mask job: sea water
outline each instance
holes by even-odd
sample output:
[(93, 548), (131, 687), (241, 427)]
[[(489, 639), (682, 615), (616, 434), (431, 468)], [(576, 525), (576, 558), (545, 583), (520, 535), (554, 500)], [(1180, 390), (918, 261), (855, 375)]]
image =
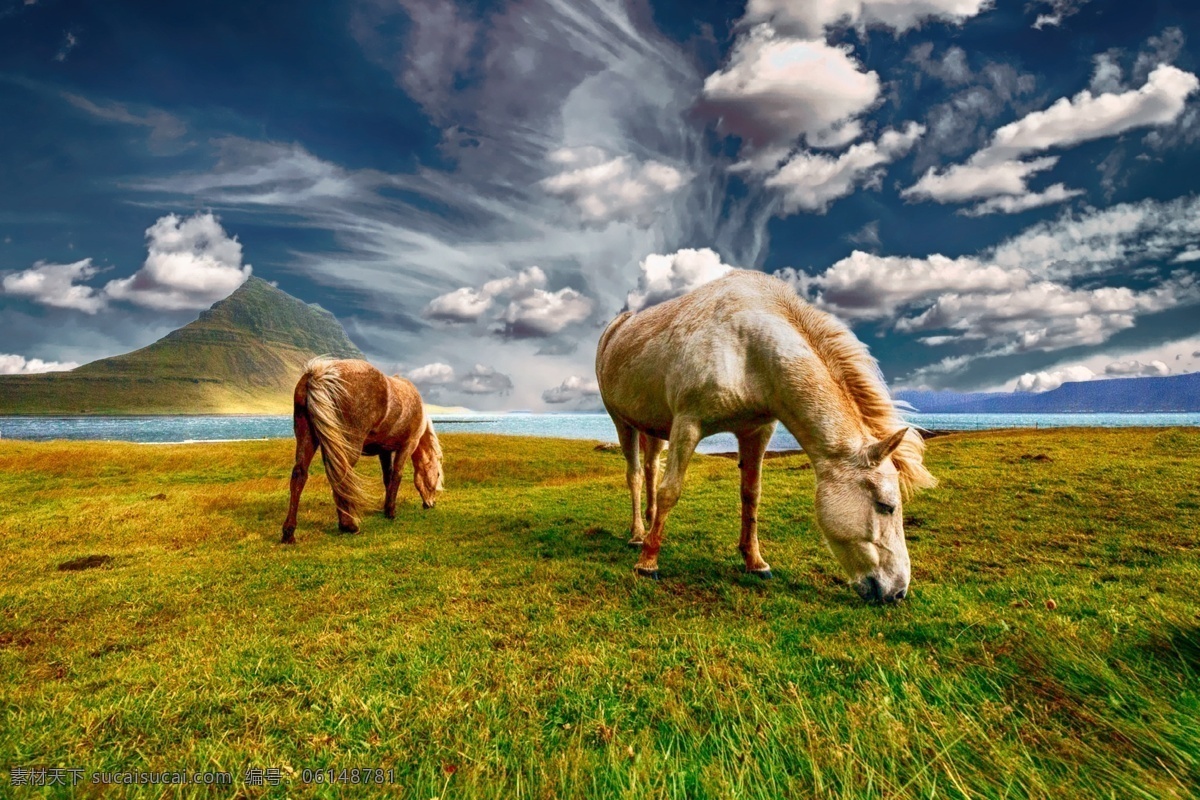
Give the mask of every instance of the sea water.
[[(104, 416), (28, 417), (0, 416), (0, 438), (24, 440), (107, 440), (152, 443), (176, 443), (285, 438), (293, 436), (291, 416)], [(1126, 427), (1200, 426), (1200, 413), (1104, 414), (930, 414), (908, 413), (903, 416), (912, 424), (931, 430), (978, 430), (1000, 428), (1048, 428), (1069, 426)], [(507, 414), (433, 415), (438, 432), (464, 432), (551, 437), (616, 442), (615, 430), (607, 414)], [(702, 441), (698, 450), (705, 453), (737, 451), (736, 441), (731, 434), (717, 434)], [(800, 449), (797, 441), (779, 426), (769, 446), (773, 450)]]

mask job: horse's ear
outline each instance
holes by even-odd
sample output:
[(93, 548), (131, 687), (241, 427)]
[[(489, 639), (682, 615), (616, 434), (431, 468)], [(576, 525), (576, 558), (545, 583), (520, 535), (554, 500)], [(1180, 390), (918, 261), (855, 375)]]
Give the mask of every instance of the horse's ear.
[(866, 459), (871, 467), (877, 466), (893, 452), (901, 443), (909, 431), (907, 427), (898, 430), (885, 439), (879, 440), (867, 448)]

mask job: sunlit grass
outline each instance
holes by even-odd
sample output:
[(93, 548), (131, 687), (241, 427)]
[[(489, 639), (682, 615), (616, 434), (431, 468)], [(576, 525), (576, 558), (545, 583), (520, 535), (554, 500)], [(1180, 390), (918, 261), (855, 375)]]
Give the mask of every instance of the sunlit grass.
[[(622, 458), (583, 442), (445, 434), (447, 491), (434, 510), (423, 511), (408, 480), (395, 522), (369, 513), (360, 535), (340, 535), (318, 462), (302, 503), (296, 546), (278, 545), (293, 445), (286, 441), (180, 446), (0, 442), (0, 767), (0, 796), (12, 795), (7, 767), (45, 765), (97, 770), (228, 770), (238, 781), (213, 796), (332, 797), (370, 792), (301, 784), (304, 768), (394, 768), (400, 793), (413, 797), (1188, 797), (1200, 781), (1200, 431), (1067, 431), (964, 434), (930, 441), (928, 461), (942, 484), (905, 507), (914, 574), (910, 600), (894, 608), (867, 607), (846, 587), (811, 522), (813, 478), (803, 455), (768, 461), (760, 517), (763, 551), (777, 577), (766, 583), (740, 573), (736, 464), (724, 458), (696, 457), (660, 559), (661, 583), (633, 577)], [(282, 768), (286, 786), (246, 787), (241, 776), (249, 766)], [(99, 796), (101, 788), (82, 785), (37, 796)], [(104, 796), (143, 796), (143, 790), (106, 787)], [(201, 796), (211, 790), (185, 786), (164, 796)], [(359, 468), (378, 480), (374, 459)]]

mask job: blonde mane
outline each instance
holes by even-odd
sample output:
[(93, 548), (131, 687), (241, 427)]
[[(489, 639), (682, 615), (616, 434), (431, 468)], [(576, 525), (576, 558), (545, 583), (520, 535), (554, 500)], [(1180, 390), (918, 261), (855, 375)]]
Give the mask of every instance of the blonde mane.
[(855, 415), (865, 431), (876, 439), (884, 439), (900, 428), (909, 427), (908, 433), (890, 456), (897, 470), (901, 489), (906, 497), (918, 490), (935, 486), (936, 480), (923, 464), (924, 440), (899, 414), (888, 390), (876, 359), (846, 325), (836, 318), (813, 307), (799, 298), (787, 284), (779, 283), (778, 287), (779, 297), (789, 319), (805, 338), (812, 350), (822, 362), (839, 391), (844, 406)]

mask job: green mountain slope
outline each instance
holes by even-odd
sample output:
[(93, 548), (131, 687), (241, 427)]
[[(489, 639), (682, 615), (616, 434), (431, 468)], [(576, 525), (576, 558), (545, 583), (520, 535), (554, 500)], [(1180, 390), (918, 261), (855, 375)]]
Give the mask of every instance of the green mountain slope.
[(201, 314), (198, 319), (140, 350), (86, 364), (70, 372), (0, 377), (0, 414), (112, 414), (291, 413), (291, 393), (304, 363), (314, 356), (363, 357), (332, 314), (316, 305), (305, 303), (253, 276), (236, 291)]

